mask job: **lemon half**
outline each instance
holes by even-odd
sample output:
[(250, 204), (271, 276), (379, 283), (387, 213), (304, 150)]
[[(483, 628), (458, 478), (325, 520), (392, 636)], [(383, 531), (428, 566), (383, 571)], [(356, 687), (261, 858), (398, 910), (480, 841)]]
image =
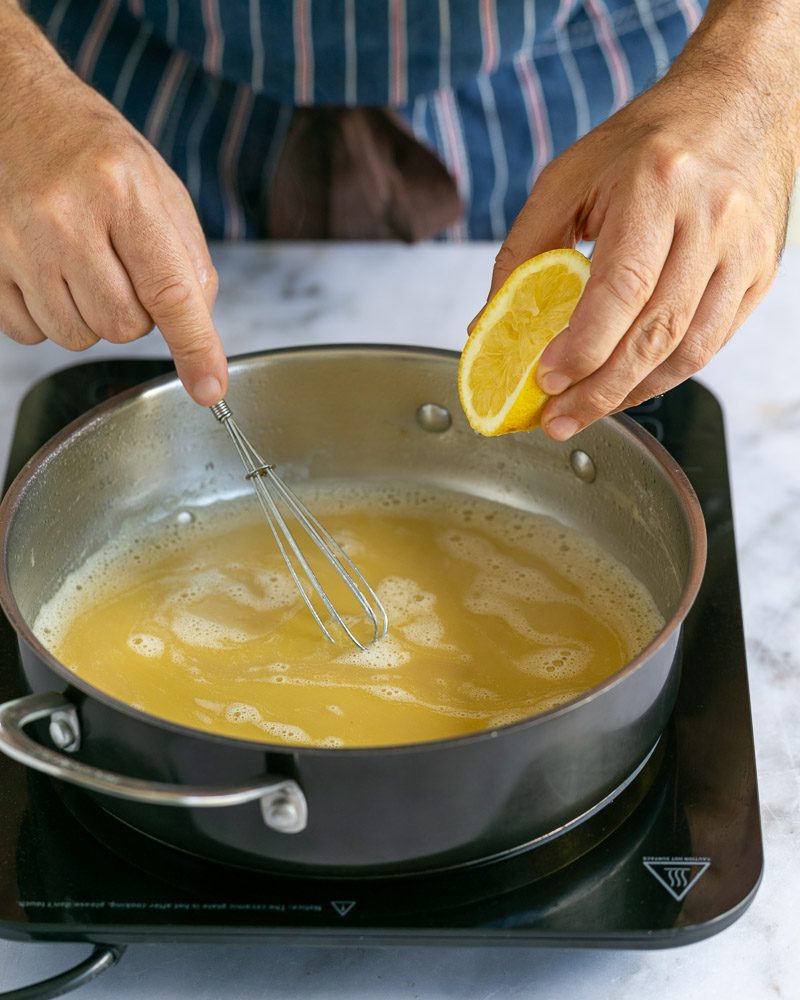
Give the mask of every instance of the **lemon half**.
[(542, 410), (549, 397), (536, 385), (535, 376), (540, 356), (549, 342), (566, 327), (589, 277), (590, 261), (574, 249), (556, 249), (536, 256), (515, 269), (485, 308), (462, 352), (458, 375), (458, 390), (462, 406), (472, 428), (480, 434), (491, 436), (538, 427)]

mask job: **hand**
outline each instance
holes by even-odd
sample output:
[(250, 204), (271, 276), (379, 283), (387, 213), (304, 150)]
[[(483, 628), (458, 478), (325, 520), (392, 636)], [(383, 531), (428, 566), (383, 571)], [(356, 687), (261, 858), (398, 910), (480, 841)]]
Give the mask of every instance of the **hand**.
[(552, 397), (542, 413), (542, 428), (553, 438), (562, 441), (599, 418), (664, 392), (701, 369), (733, 333), (765, 293), (775, 273), (785, 234), (789, 200), (796, 167), (792, 137), (785, 114), (765, 119), (763, 102), (736, 98), (734, 86), (724, 87), (717, 73), (682, 71), (673, 78), (669, 76), (558, 157), (544, 170), (497, 256), (490, 297), (518, 264), (547, 249), (595, 239), (591, 276), (567, 328), (548, 345), (538, 365), (537, 382)]
[(223, 396), (227, 382), (227, 362), (210, 314), (217, 290), (217, 278), (201, 228), (187, 191), (156, 151), (109, 103), (70, 72), (58, 58), (40, 52), (35, 56), (45, 64), (18, 76), (14, 105), (0, 108), (0, 329), (16, 341), (31, 345), (47, 338), (70, 350), (82, 350), (102, 339), (119, 344), (137, 339), (158, 325), (173, 355), (180, 378), (196, 402), (210, 406)]

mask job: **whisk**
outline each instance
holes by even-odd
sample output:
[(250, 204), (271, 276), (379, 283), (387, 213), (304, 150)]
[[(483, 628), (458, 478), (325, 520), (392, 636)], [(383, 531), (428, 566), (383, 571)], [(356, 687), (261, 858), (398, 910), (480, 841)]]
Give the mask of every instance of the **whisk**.
[(323, 606), (336, 624), (356, 646), (363, 650), (367, 648), (354, 634), (344, 617), (337, 611), (301, 549), (282, 512), (281, 506), (289, 512), (356, 599), (373, 630), (370, 643), (384, 637), (388, 627), (388, 616), (380, 600), (356, 566), (329, 532), (277, 475), (272, 464), (265, 462), (238, 426), (228, 405), (224, 399), (210, 408), (213, 415), (227, 430), (236, 448), (281, 554), (299, 592), (317, 624), (329, 641), (334, 642), (334, 638), (315, 605), (315, 601)]

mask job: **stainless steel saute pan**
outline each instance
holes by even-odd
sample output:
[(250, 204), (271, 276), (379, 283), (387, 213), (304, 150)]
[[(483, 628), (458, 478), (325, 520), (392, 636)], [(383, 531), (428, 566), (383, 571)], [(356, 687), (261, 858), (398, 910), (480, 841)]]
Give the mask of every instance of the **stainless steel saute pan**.
[(230, 496), (248, 490), (225, 434), (189, 400), (176, 378), (164, 377), (95, 408), (52, 440), (23, 469), (0, 506), (0, 602), (16, 630), (29, 696), (0, 707), (0, 749), (31, 767), (81, 787), (113, 815), (152, 836), (199, 855), (255, 868), (336, 874), (380, 874), (460, 865), (549, 839), (603, 805), (642, 767), (668, 720), (678, 685), (680, 629), (702, 579), (705, 557), (705, 527), (696, 497), (680, 468), (651, 437), (626, 418), (605, 419), (564, 444), (536, 432), (486, 440), (472, 434), (459, 408), (456, 391), (456, 354), (405, 348), (341, 346), (280, 351), (242, 358), (232, 363), (228, 398), (258, 448), (271, 456), (291, 485), (327, 477), (433, 484), (548, 513), (589, 534), (625, 563), (653, 594), (667, 623), (651, 645), (613, 677), (555, 710), (492, 731), (427, 744), (361, 749), (298, 748), (252, 742), (171, 724), (105, 694), (58, 662), (32, 634), (31, 623), (66, 575), (128, 520), (161, 516), (194, 499)]

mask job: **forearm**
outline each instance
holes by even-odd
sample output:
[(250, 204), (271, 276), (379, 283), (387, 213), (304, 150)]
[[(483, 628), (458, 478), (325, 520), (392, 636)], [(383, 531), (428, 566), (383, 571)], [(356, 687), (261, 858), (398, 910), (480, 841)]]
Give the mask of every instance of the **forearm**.
[(40, 90), (52, 82), (57, 86), (63, 75), (72, 73), (36, 24), (20, 9), (17, 0), (0, 0), (0, 117), (19, 109), (29, 94)]
[(707, 11), (697, 30), (673, 65), (666, 79), (677, 82), (687, 78), (695, 89), (699, 80), (706, 79), (712, 86), (703, 87), (698, 99), (711, 102), (711, 109), (735, 114), (746, 108), (748, 119), (760, 121), (765, 129), (774, 133), (777, 124), (784, 123), (787, 147), (793, 153), (795, 169), (800, 165), (800, 4), (795, 0), (710, 0)]

